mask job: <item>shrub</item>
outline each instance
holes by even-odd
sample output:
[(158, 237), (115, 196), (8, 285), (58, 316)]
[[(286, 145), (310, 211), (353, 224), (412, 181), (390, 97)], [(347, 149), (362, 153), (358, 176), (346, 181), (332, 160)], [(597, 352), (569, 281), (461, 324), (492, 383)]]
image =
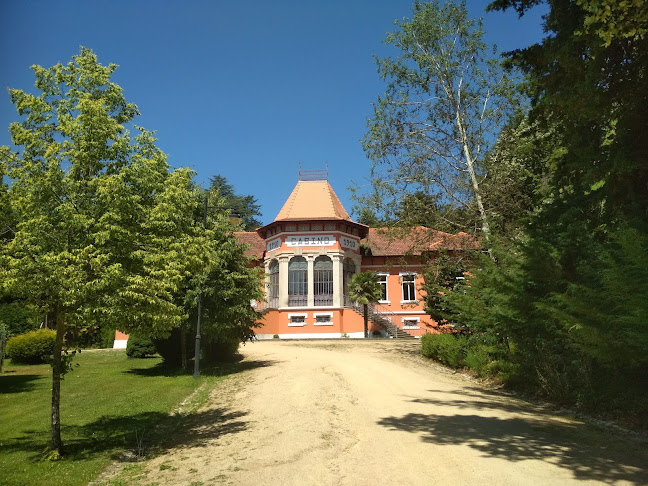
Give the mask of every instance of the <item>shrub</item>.
[(13, 362), (23, 364), (40, 364), (49, 362), (54, 350), (56, 335), (55, 330), (45, 329), (38, 329), (11, 338), (7, 341), (6, 350), (7, 355)]
[(466, 366), (476, 373), (480, 377), (488, 374), (489, 370), (488, 366), (492, 361), (488, 347), (484, 345), (473, 345), (467, 351), (465, 361)]
[(156, 348), (151, 339), (143, 337), (139, 337), (131, 335), (128, 340), (127, 344), (126, 353), (128, 357), (135, 358), (145, 358), (154, 355), (156, 352)]
[(453, 334), (426, 334), (421, 340), (421, 352), (423, 356), (436, 360), (451, 367), (458, 368), (465, 365), (465, 359), (467, 351), (467, 337)]
[(468, 339), (468, 346), (465, 360), (465, 364), (480, 377), (489, 376), (495, 376), (499, 374), (501, 366), (497, 365), (498, 362), (504, 363), (511, 360), (511, 356), (507, 347), (506, 342), (496, 336), (486, 333), (474, 333)]
[(278, 339), (280, 338), (278, 334), (274, 334), (273, 337), (273, 339)]
[(382, 332), (379, 330), (373, 330), (372, 333), (373, 337), (382, 337)]

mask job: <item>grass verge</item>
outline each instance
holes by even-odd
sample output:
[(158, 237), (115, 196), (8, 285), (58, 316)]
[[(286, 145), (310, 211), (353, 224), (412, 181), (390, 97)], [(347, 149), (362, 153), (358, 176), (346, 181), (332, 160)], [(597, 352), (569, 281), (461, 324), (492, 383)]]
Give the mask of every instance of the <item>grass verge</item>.
[(123, 350), (101, 350), (83, 353), (76, 357), (74, 370), (66, 375), (61, 388), (62, 437), (65, 445), (65, 456), (59, 461), (47, 461), (42, 454), (48, 445), (51, 395), (51, 370), (49, 365), (15, 365), (6, 362), (0, 381), (0, 485), (69, 485), (86, 484), (126, 449), (140, 454), (150, 445), (145, 441), (154, 439), (153, 429), (161, 423), (175, 420), (167, 414), (199, 387), (199, 392), (193, 395), (188, 412), (195, 410), (208, 396), (208, 391), (221, 376), (238, 371), (234, 365), (211, 369), (195, 381), (191, 375), (166, 369), (162, 366), (160, 358), (140, 359), (128, 359)]

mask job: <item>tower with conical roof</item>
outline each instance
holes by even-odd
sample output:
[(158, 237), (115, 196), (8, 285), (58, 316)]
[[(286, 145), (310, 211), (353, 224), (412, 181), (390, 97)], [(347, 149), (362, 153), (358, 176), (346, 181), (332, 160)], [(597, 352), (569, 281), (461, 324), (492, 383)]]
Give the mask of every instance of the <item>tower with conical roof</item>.
[(266, 270), (266, 320), (286, 320), (289, 327), (302, 327), (304, 332), (310, 334), (344, 334), (342, 315), (345, 305), (349, 303), (346, 285), (353, 274), (360, 271), (361, 260), (360, 249), (360, 240), (366, 237), (368, 230), (367, 226), (352, 221), (327, 179), (326, 171), (301, 171), (298, 182), (273, 222), (256, 230), (265, 243), (264, 265)]

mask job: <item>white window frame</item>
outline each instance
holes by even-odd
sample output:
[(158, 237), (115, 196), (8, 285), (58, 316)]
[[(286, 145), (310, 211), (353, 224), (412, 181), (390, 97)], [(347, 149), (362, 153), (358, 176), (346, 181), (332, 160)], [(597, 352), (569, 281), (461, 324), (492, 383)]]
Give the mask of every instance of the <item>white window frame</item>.
[(382, 277), (385, 276), (385, 295), (386, 299), (385, 300), (381, 300), (377, 301), (381, 304), (384, 304), (391, 305), (391, 301), (389, 299), (389, 278), (390, 274), (387, 272), (376, 272), (378, 276)]
[[(289, 313), (288, 316), (288, 327), (305, 327), (307, 324), (308, 313)], [(291, 322), (293, 317), (304, 317), (304, 322), (295, 323)]]
[[(317, 313), (313, 313), (314, 321), (313, 325), (316, 326), (332, 326), (333, 324), (333, 313), (327, 312), (319, 312)], [(330, 321), (326, 322), (317, 323), (317, 317), (320, 316), (328, 316)]]
[[(405, 304), (418, 303), (416, 284), (416, 280), (417, 272), (402, 272), (399, 273), (401, 289), (401, 295), (402, 297), (401, 304)], [(413, 282), (414, 292), (414, 300), (405, 300), (404, 289), (404, 283), (403, 276), (414, 276)]]
[[(407, 317), (401, 319), (403, 325), (403, 329), (420, 329), (419, 322), (420, 324), (420, 318), (418, 317)], [(406, 322), (416, 321), (415, 322), (417, 323), (413, 325), (411, 324), (406, 324)]]

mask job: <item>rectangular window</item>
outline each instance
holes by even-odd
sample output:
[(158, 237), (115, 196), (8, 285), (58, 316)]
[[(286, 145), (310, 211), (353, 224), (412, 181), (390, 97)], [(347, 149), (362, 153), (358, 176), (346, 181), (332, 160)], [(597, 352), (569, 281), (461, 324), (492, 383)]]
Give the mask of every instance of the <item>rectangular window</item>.
[(403, 274), (401, 275), (403, 302), (409, 302), (416, 301), (415, 282), (415, 274)]
[(419, 329), (419, 318), (410, 318), (406, 319), (402, 319), (403, 325), (403, 329)]
[(388, 274), (379, 274), (379, 279), (380, 277), (379, 283), (381, 287), (382, 292), (381, 297), (381, 301), (384, 302), (388, 300), (387, 285)]
[(307, 314), (290, 314), (288, 315), (289, 321), (288, 325), (289, 327), (293, 326), (297, 326), (302, 327), (306, 325), (306, 320)]
[(328, 326), (333, 325), (332, 318), (333, 317), (332, 313), (314, 313), (315, 322), (314, 323), (315, 326)]

